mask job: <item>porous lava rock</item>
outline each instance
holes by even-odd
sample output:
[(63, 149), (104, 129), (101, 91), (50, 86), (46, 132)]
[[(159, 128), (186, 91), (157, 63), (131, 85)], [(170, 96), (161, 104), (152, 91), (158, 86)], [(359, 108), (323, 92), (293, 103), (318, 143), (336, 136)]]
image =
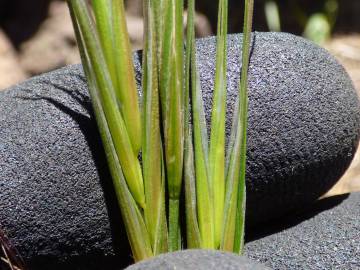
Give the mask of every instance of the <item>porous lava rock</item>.
[[(112, 188), (105, 157), (95, 123), (85, 80), (81, 66), (75, 65), (36, 77), (0, 93), (0, 228), (29, 265), (37, 269), (73, 269), (83, 266), (87, 269), (109, 266), (115, 261), (117, 267), (127, 266), (131, 260), (125, 232), (120, 225), (120, 214)], [(359, 126), (359, 102), (351, 81), (343, 68), (323, 49), (303, 39), (289, 34), (275, 33), (255, 33), (252, 43), (249, 83), (249, 116), (247, 164), (247, 225), (255, 226), (304, 208), (315, 201), (337, 181), (349, 165), (358, 142)], [(207, 118), (210, 119), (212, 90), (214, 82), (215, 50), (215, 38), (198, 40), (198, 60)], [(229, 133), (231, 120), (235, 106), (239, 80), (241, 35), (229, 35), (228, 64), (227, 134)], [(138, 82), (140, 82), (140, 52), (134, 56)]]
[(268, 268), (244, 257), (236, 255), (232, 253), (221, 252), (212, 250), (185, 250), (161, 255), (151, 259), (143, 261), (126, 268), (126, 270), (171, 270), (175, 269), (180, 270), (187, 270), (191, 269), (204, 270), (215, 270), (219, 269), (234, 270), (267, 270)]

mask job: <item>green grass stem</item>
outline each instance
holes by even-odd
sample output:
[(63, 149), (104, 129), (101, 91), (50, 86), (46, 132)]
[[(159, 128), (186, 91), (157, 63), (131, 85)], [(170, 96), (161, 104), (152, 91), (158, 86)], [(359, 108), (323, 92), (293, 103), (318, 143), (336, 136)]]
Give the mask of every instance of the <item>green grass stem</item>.
[(89, 54), (85, 46), (83, 46), (85, 42), (84, 38), (85, 34), (82, 31), (77, 18), (80, 17), (76, 14), (84, 7), (83, 3), (76, 1), (69, 1), (70, 12), (74, 27), (76, 36), (79, 43), (79, 48), (84, 70), (88, 80), (89, 89), (93, 104), (94, 111), (101, 137), (104, 143), (104, 147), (113, 181), (115, 191), (121, 211), (134, 258), (137, 261), (153, 256), (150, 243), (145, 224), (139, 209), (130, 192), (124, 177), (113, 141), (109, 126), (103, 109), (103, 105), (99, 96), (99, 89), (94, 71)]
[(144, 10), (145, 26), (145, 46), (143, 60), (143, 119), (144, 131), (142, 153), (144, 182), (145, 186), (145, 193), (147, 206), (144, 212), (147, 226), (151, 238), (154, 254), (155, 255), (166, 252), (168, 249), (167, 227), (165, 203), (165, 176), (163, 170), (163, 153), (161, 137), (160, 108), (158, 81), (157, 50), (157, 41), (155, 27), (155, 15), (152, 1), (145, 0)]
[(227, 29), (228, 7), (228, 0), (220, 0), (219, 3), (218, 28), (217, 41), (216, 64), (215, 82), (213, 100), (213, 105), (211, 123), (210, 149), (209, 156), (210, 180), (211, 194), (213, 198), (214, 210), (215, 238), (215, 246), (217, 249), (220, 245), (222, 232), (225, 192), (225, 129), (226, 107), (226, 97), (227, 81), (226, 77), (227, 65)]
[(239, 187), (236, 222), (236, 230), (234, 248), (234, 252), (241, 254), (243, 254), (245, 221), (246, 193), (245, 177), (246, 171), (247, 130), (248, 118), (248, 74), (250, 58), (251, 35), (253, 19), (254, 4), (254, 0), (245, 0), (244, 30), (243, 31), (244, 35), (242, 49), (242, 67), (240, 85), (240, 90), (239, 97), (240, 95), (239, 114), (240, 112), (238, 127), (239, 125), (240, 141), (240, 172)]
[(248, 105), (247, 88), (251, 34), (254, 0), (245, 0), (245, 14), (241, 77), (238, 103), (234, 116), (229, 145), (225, 156), (225, 133), (227, 86), (227, 42), (228, 0), (219, 0), (215, 80), (211, 124), (210, 143), (208, 138), (202, 93), (196, 55), (195, 26), (195, 0), (187, 0), (188, 15), (186, 43), (184, 54), (184, 30), (183, 26), (184, 0), (144, 0), (144, 48), (142, 60), (142, 83), (143, 95), (139, 98), (126, 20), (124, 0), (67, 0), (69, 7), (96, 118), (109, 166), (115, 191), (135, 261), (137, 261), (166, 252), (182, 249), (185, 243), (181, 233), (179, 212), (184, 198), (186, 226), (186, 248), (220, 249), (239, 253), (243, 250), (245, 207), (246, 134)]
[(125, 122), (128, 133), (136, 155), (139, 153), (141, 146), (141, 139), (142, 137), (140, 107), (139, 109), (138, 95), (132, 58), (132, 51), (127, 29), (125, 9), (123, 0), (112, 0), (112, 18), (114, 44), (113, 57), (115, 60), (117, 84), (116, 94), (119, 100), (121, 113)]
[(73, 11), (78, 23), (82, 35), (82, 39), (96, 80), (96, 83), (99, 89), (99, 95), (106, 118), (109, 126), (116, 151), (121, 164), (122, 169), (129, 187), (137, 203), (143, 208), (145, 208), (145, 199), (143, 182), (140, 164), (137, 158), (137, 154), (134, 153), (129, 136), (126, 129), (125, 123), (118, 109), (113, 87), (109, 73), (107, 71), (107, 65), (101, 50), (101, 47), (86, 1), (82, 0), (74, 0), (69, 2), (72, 3)]
[(183, 112), (184, 77), (183, 32), (183, 0), (171, 0), (166, 3), (164, 9), (164, 17), (167, 19), (164, 23), (164, 35), (162, 47), (162, 59), (160, 71), (160, 92), (162, 108), (162, 112), (164, 136), (165, 152), (166, 168), (169, 199), (169, 248), (171, 252), (180, 249), (179, 242), (179, 221), (178, 210), (179, 206), (176, 206), (176, 202), (179, 202), (180, 194), (182, 186), (183, 162), (184, 135)]
[(201, 244), (201, 238), (197, 216), (197, 210), (196, 187), (195, 166), (193, 140), (192, 124), (190, 123), (191, 119), (190, 100), (192, 68), (192, 62), (196, 63), (196, 60), (192, 61), (193, 52), (195, 49), (195, 27), (194, 23), (195, 13), (195, 0), (189, 0), (188, 5), (187, 36), (186, 48), (185, 79), (186, 84), (183, 104), (185, 108), (184, 119), (185, 126), (184, 129), (185, 138), (184, 161), (184, 178), (185, 202), (186, 222), (186, 226), (187, 248), (200, 248)]
[(207, 131), (202, 93), (196, 61), (196, 51), (195, 44), (193, 41), (191, 52), (191, 76), (192, 86), (191, 93), (193, 128), (193, 133), (195, 160), (196, 191), (197, 197), (197, 206), (198, 220), (201, 239), (201, 248), (211, 249), (215, 249), (214, 230), (214, 211), (209, 178), (208, 147), (208, 138)]

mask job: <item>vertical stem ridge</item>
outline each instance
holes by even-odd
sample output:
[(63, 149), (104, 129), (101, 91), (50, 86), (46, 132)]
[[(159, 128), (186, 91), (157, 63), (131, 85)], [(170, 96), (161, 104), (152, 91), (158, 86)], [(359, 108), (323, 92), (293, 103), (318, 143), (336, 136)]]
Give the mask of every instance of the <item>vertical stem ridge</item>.
[(241, 132), (240, 161), (241, 159), (240, 168), (240, 184), (238, 197), (238, 201), (236, 223), (236, 231), (234, 248), (234, 252), (242, 254), (243, 253), (244, 239), (245, 217), (246, 183), (245, 185), (246, 162), (247, 135), (248, 113), (248, 75), (250, 56), (251, 33), (252, 29), (254, 5), (254, 0), (245, 0), (244, 30), (243, 31), (244, 35), (243, 46), (242, 45), (243, 52), (241, 77), (240, 86), (240, 105), (239, 109), (240, 111), (239, 124)]
[(146, 202), (147, 206), (144, 211), (145, 219), (151, 238), (154, 256), (167, 251), (167, 228), (166, 223), (164, 178), (163, 171), (163, 165), (162, 148), (160, 124), (160, 107), (158, 85), (157, 46), (156, 48), (157, 41), (156, 36), (153, 3), (152, 1), (144, 0), (145, 34), (145, 47), (143, 61), (143, 120), (143, 129), (144, 133), (142, 150), (143, 170), (145, 189)]
[(190, 90), (192, 85), (191, 80), (193, 70), (192, 63), (196, 63), (196, 59), (192, 59), (195, 48), (195, 28), (194, 24), (195, 10), (195, 0), (189, 0), (188, 3), (187, 37), (186, 48), (186, 52), (185, 83), (186, 81), (184, 99), (183, 103), (185, 107), (184, 126), (185, 141), (184, 158), (184, 176), (185, 204), (187, 248), (200, 248), (201, 244), (201, 238), (197, 215), (197, 210), (196, 185), (194, 152), (192, 136), (193, 136), (190, 112)]
[(227, 65), (227, 20), (228, 14), (227, 0), (220, 0), (219, 3), (218, 26), (217, 43), (216, 62), (215, 82), (213, 100), (213, 106), (211, 122), (210, 150), (209, 157), (210, 178), (211, 194), (213, 198), (215, 233), (215, 247), (219, 248), (221, 240), (224, 207), (225, 191), (225, 132), (226, 110), (226, 96), (227, 81), (226, 77)]

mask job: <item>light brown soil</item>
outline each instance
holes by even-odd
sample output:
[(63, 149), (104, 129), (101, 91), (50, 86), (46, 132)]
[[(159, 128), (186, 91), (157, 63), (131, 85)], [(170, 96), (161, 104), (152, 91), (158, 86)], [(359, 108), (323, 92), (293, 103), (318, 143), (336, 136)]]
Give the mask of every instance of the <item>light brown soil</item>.
[[(18, 44), (12, 44), (10, 40), (0, 28), (0, 90), (8, 87), (24, 80), (32, 76), (43, 73), (71, 64), (80, 63), (80, 59), (68, 10), (67, 5), (65, 1), (49, 1), (48, 14), (30, 38), (23, 41)], [(127, 24), (131, 42), (134, 50), (142, 49), (143, 40), (143, 20), (139, 9), (142, 5), (142, 0), (132, 0), (127, 2), (128, 11), (127, 14)], [(196, 32), (199, 37), (210, 35), (211, 31), (210, 23), (204, 15), (197, 14), (195, 23), (196, 27)]]
[[(351, 35), (336, 36), (324, 46), (327, 49), (342, 63), (352, 79), (359, 95), (360, 95), (360, 34), (349, 34)], [(354, 159), (348, 170), (335, 186), (324, 196), (332, 196), (352, 192), (360, 191), (360, 147), (355, 155)]]

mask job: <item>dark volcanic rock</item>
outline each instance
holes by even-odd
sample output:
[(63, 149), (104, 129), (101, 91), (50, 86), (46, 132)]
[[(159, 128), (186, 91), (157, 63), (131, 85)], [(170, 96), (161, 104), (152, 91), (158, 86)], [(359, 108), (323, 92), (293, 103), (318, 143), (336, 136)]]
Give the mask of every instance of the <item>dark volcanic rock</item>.
[[(29, 264), (55, 269), (59, 261), (86, 263), (85, 269), (112, 263), (116, 258), (112, 254), (130, 254), (123, 229), (118, 226), (120, 214), (116, 204), (104, 155), (92, 113), (85, 80), (80, 66), (71, 66), (30, 80), (0, 94), (0, 227)], [(258, 224), (302, 208), (306, 205), (313, 202), (333, 185), (349, 165), (358, 141), (359, 125), (359, 102), (350, 80), (342, 67), (324, 50), (303, 39), (287, 34), (256, 33), (251, 56), (249, 92), (250, 104), (249, 121), (247, 176), (248, 203), (247, 208), (248, 224)], [(210, 112), (214, 70), (215, 50), (214, 39), (205, 39), (198, 42), (198, 55), (201, 78), (208, 117)], [(239, 57), (240, 36), (229, 36), (229, 42), (228, 103), (229, 109), (228, 118), (232, 117), (240, 72)], [(117, 267), (127, 266), (131, 257), (128, 261), (124, 260)], [(139, 59), (136, 55), (136, 70), (140, 70)], [(58, 268), (71, 269), (70, 265)]]
[(284, 270), (291, 269), (312, 269), (316, 270), (329, 269), (360, 269), (360, 192), (349, 195), (330, 198), (320, 201), (306, 213), (302, 215), (292, 215), (276, 224), (270, 224), (256, 231), (249, 233), (250, 241), (246, 246), (246, 253), (248, 257), (261, 262), (274, 269)]
[(169, 253), (138, 263), (126, 268), (126, 270), (171, 270), (175, 269), (180, 270), (187, 270), (191, 269), (202, 270), (216, 270), (220, 269), (233, 270), (263, 270), (270, 269), (244, 257), (229, 253), (210, 250), (186, 250), (178, 252)]

